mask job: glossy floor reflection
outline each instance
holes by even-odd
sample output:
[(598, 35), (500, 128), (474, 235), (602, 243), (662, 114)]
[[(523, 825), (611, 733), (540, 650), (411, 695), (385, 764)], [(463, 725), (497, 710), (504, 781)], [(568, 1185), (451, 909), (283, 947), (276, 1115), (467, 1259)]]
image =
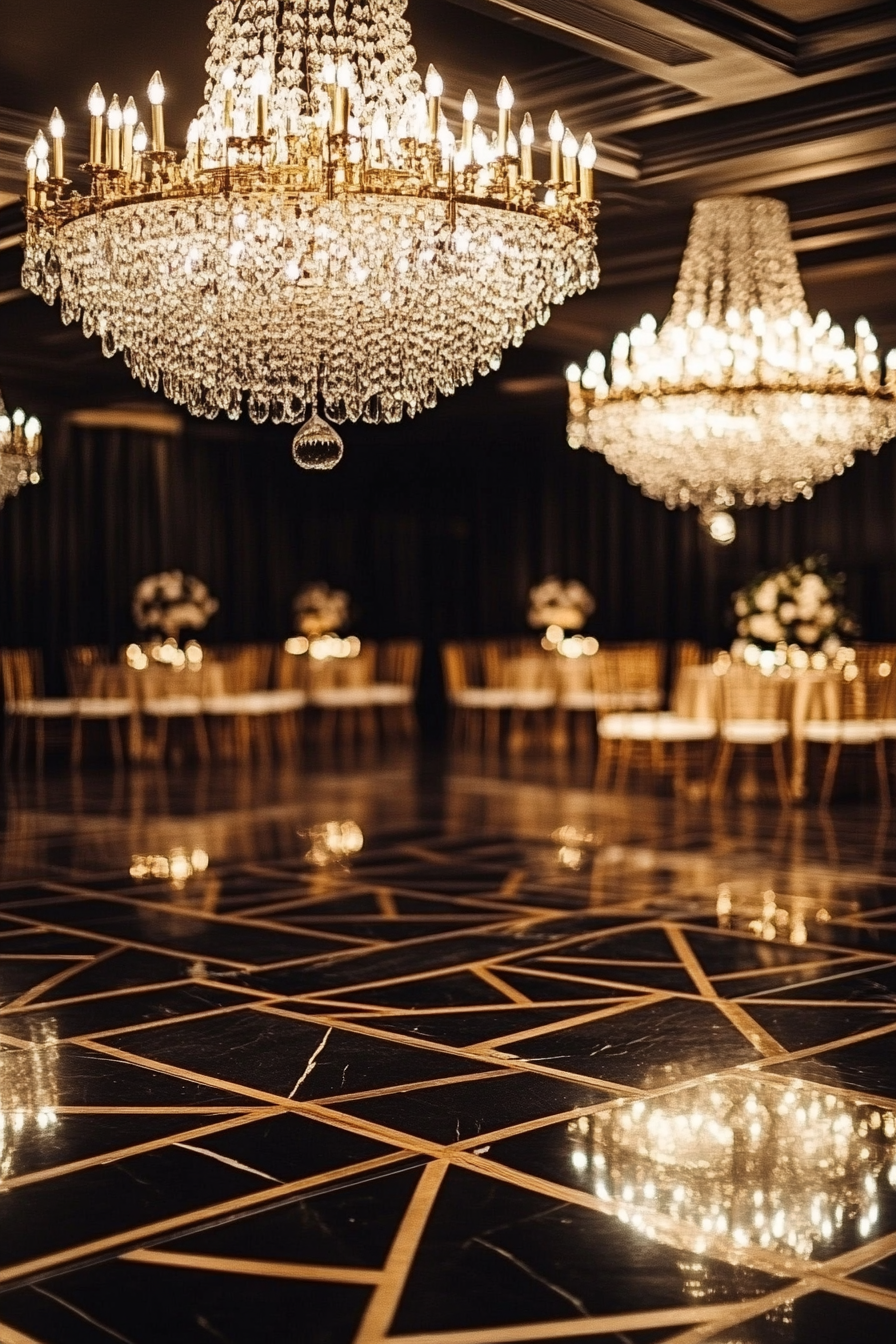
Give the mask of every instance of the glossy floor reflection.
[(892, 1344), (896, 1330), (896, 821), (869, 807), (821, 813), (738, 806), (715, 809), (642, 796), (601, 798), (561, 777), (491, 778), (477, 762), (405, 757), (361, 768), (30, 778), (5, 782), (0, 895), (0, 1344), (280, 1344), (498, 1344), (584, 1340), (624, 1344)]

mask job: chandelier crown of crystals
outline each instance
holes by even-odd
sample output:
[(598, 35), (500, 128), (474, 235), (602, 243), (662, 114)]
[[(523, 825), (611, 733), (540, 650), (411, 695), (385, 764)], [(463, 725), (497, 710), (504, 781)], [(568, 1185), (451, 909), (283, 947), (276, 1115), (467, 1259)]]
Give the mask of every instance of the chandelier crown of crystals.
[(698, 505), (715, 539), (729, 543), (734, 537), (734, 521), (722, 512), (736, 505), (777, 504), (812, 495), (814, 485), (852, 465), (857, 449), (876, 450), (896, 432), (896, 351), (887, 356), (883, 382), (877, 341), (864, 318), (856, 322), (854, 347), (825, 310), (810, 317), (790, 236), (787, 206), (770, 198), (722, 197), (697, 202), (671, 309), (661, 327), (649, 313), (630, 334), (619, 333), (612, 344), (608, 382), (606, 360), (594, 350), (584, 370), (574, 365), (566, 371), (569, 388), (568, 442), (603, 453), (614, 467), (645, 493), (672, 508)]
[(28, 484), (38, 484), (41, 478), (40, 453), (42, 442), (42, 428), (40, 420), (33, 416), (29, 416), (19, 407), (8, 414), (0, 391), (0, 508), (6, 498), (17, 494), (20, 488)]
[(157, 71), (149, 85), (149, 133), (132, 98), (107, 102), (98, 84), (90, 93), (90, 190), (82, 195), (65, 178), (63, 121), (57, 109), (27, 154), (25, 286), (52, 303), (59, 298), (62, 319), (101, 337), (104, 354), (122, 351), (134, 377), (198, 415), (239, 417), (244, 400), (253, 421), (298, 422), (318, 406), (333, 420), (395, 421), (499, 366), (503, 351), (549, 317), (550, 306), (596, 285), (594, 172), (597, 150), (589, 134), (580, 146), (555, 112), (550, 126), (550, 180), (538, 183), (533, 170), (534, 127), (527, 113), (513, 132), (513, 90), (504, 78), (496, 91), (496, 132), (481, 129), (476, 97), (468, 90), (457, 138), (442, 109), (442, 79), (431, 65), (421, 85), (402, 0), (220, 0), (211, 11), (205, 102), (191, 123), (183, 156), (171, 151), (165, 139), (163, 80)]

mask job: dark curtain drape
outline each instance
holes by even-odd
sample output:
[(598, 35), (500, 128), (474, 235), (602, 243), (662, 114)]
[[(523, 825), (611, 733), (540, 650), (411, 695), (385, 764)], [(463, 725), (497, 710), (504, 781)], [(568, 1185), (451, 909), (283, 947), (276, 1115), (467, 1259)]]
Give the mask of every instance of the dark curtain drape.
[(420, 635), (426, 643), (427, 700), (438, 700), (437, 645), (442, 638), (523, 632), (528, 587), (549, 573), (582, 579), (595, 593), (598, 605), (589, 627), (603, 639), (696, 637), (711, 645), (731, 640), (727, 620), (730, 592), (759, 569), (821, 551), (848, 573), (848, 595), (868, 638), (896, 638), (896, 457), (891, 444), (876, 457), (861, 452), (855, 468), (818, 490), (813, 501), (738, 514), (738, 539), (728, 549), (712, 544), (691, 513), (673, 513), (642, 497), (599, 457), (564, 446), (564, 400), (505, 397), (481, 383), (414, 421), (383, 428), (345, 427), (345, 461), (332, 473), (302, 473), (292, 462), (288, 429), (185, 421), (182, 437), (121, 430), (48, 427), (44, 483), (27, 488), (0, 511), (0, 643), (41, 645), (56, 681), (61, 649), (73, 642), (118, 645), (136, 636), (129, 611), (132, 588), (144, 574), (177, 566), (204, 578), (222, 604), (204, 636), (212, 642), (283, 638), (290, 630), (291, 596), (304, 581), (318, 577), (350, 591), (354, 607), (352, 628), (371, 637)]

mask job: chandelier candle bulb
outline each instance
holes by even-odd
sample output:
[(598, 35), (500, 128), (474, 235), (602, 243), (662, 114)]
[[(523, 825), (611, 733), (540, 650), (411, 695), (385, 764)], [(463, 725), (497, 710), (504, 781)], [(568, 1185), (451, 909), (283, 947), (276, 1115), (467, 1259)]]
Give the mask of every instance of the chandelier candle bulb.
[(231, 138), (233, 134), (233, 91), (236, 81), (236, 74), (232, 67), (227, 66), (221, 71), (220, 81), (224, 94), (222, 111), (223, 125), (223, 133), (225, 141)]
[(189, 125), (186, 138), (186, 143), (188, 155), (188, 165), (191, 171), (195, 173), (200, 167), (201, 133), (201, 124), (198, 119), (194, 118)]
[(36, 169), (38, 160), (33, 143), (28, 151), (25, 159), (26, 173), (26, 204), (29, 209), (35, 208), (36, 202)]
[(564, 183), (569, 186), (575, 191), (577, 186), (577, 165), (578, 143), (572, 132), (566, 129), (561, 146), (562, 155), (563, 177)]
[(562, 182), (561, 153), (561, 146), (565, 133), (565, 129), (559, 114), (555, 109), (550, 119), (548, 129), (550, 144), (550, 181), (555, 184)]
[(521, 148), (520, 163), (520, 171), (522, 179), (526, 182), (532, 182), (534, 178), (532, 148), (534, 141), (534, 128), (530, 114), (526, 111), (520, 127), (520, 144)]
[(510, 132), (510, 114), (514, 101), (514, 96), (511, 86), (503, 75), (497, 90), (496, 100), (499, 111), (498, 144), (498, 154), (503, 157), (507, 154), (508, 137)]
[(596, 161), (597, 153), (590, 131), (584, 135), (582, 146), (578, 154), (579, 176), (579, 193), (581, 201), (590, 202), (594, 199), (593, 171)]
[(103, 119), (106, 106), (105, 99), (99, 84), (95, 83), (88, 96), (88, 109), (90, 113), (90, 146), (89, 163), (93, 166), (100, 166), (103, 162)]
[(268, 132), (268, 97), (271, 86), (271, 77), (267, 70), (260, 69), (255, 72), (250, 82), (250, 90), (253, 100), (255, 124), (255, 136), (260, 137), (266, 137)]
[(114, 94), (107, 111), (107, 152), (106, 156), (107, 166), (111, 169), (117, 171), (121, 169), (121, 134), (123, 122), (123, 115), (118, 96)]
[(148, 145), (148, 134), (142, 121), (134, 129), (132, 146), (133, 150), (131, 168), (131, 175), (134, 182), (138, 184), (142, 183), (143, 175), (143, 157)]
[(336, 72), (336, 82), (334, 91), (332, 129), (334, 135), (345, 135), (348, 127), (350, 89), (353, 81), (353, 73), (351, 65), (344, 57), (339, 63)]
[(519, 177), (519, 148), (516, 136), (511, 130), (507, 139), (506, 154), (509, 161), (507, 165), (507, 172), (508, 188), (511, 193), (517, 188)]
[(165, 91), (160, 72), (155, 71), (148, 86), (147, 93), (151, 106), (152, 148), (154, 153), (163, 153), (166, 147), (165, 142), (164, 115), (163, 106)]
[(429, 131), (431, 138), (435, 139), (438, 135), (441, 106), (441, 96), (443, 92), (443, 80), (434, 66), (430, 64), (428, 68), (425, 80), (425, 87), (427, 102)]
[(50, 135), (52, 140), (53, 178), (59, 181), (64, 181), (64, 147), (65, 125), (64, 121), (60, 114), (58, 107), (53, 110), (49, 124)]
[(475, 120), (478, 114), (478, 102), (472, 90), (468, 89), (465, 95), (462, 106), (462, 130), (461, 149), (471, 154)]
[(121, 165), (123, 170), (128, 174), (132, 173), (133, 165), (133, 147), (134, 131), (138, 121), (138, 111), (133, 97), (128, 97), (122, 112), (122, 132)]

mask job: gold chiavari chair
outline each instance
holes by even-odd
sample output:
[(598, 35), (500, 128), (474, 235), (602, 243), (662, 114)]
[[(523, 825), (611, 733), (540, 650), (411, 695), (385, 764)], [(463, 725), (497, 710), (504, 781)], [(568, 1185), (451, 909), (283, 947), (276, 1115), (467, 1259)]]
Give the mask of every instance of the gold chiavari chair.
[[(144, 670), (131, 670), (130, 682), (137, 700), (136, 728), (133, 751), (138, 758), (143, 758), (146, 750), (150, 759), (165, 762), (171, 735), (171, 724), (178, 723), (190, 726), (198, 759), (204, 764), (210, 760), (209, 740), (202, 712), (202, 690), (209, 676), (210, 653), (206, 650), (201, 668), (188, 670), (152, 663)], [(142, 726), (144, 720), (155, 724), (154, 740), (145, 750)]]
[(254, 746), (258, 756), (269, 757), (272, 745), (268, 731), (268, 717), (274, 709), (266, 694), (269, 686), (273, 653), (272, 646), (248, 644), (229, 649), (221, 659), (223, 690), (210, 695), (204, 687), (201, 703), (202, 712), (214, 726), (213, 731), (216, 753), (241, 760), (250, 759)]
[(509, 711), (507, 742), (508, 750), (521, 750), (530, 739), (530, 728), (535, 739), (546, 744), (552, 737), (553, 715), (557, 704), (559, 689), (559, 675), (555, 655), (544, 651), (538, 641), (526, 637), (486, 641), (480, 646), (486, 687), (501, 691), (506, 698), (506, 707)]
[(114, 762), (119, 765), (123, 762), (124, 754), (121, 725), (131, 721), (137, 709), (137, 703), (128, 686), (126, 670), (114, 662), (98, 646), (83, 645), (70, 647), (65, 653), (64, 660), (67, 685), (74, 704), (72, 739), (72, 762), (76, 767), (81, 764), (83, 749), (83, 724), (90, 722), (103, 722), (107, 723)]
[(719, 679), (721, 713), (720, 730), (721, 746), (712, 784), (712, 795), (720, 800), (724, 796), (732, 762), (737, 748), (748, 748), (751, 752), (767, 746), (771, 751), (778, 793), (783, 806), (790, 802), (783, 746), (790, 730), (784, 704), (787, 682), (775, 675), (767, 676), (755, 669), (733, 665)]
[(407, 639), (386, 641), (377, 646), (376, 679), (370, 687), (371, 700), (378, 710), (384, 736), (395, 732), (406, 737), (413, 737), (417, 730), (417, 720), (414, 708), (419, 678), (421, 655), (421, 644), (420, 640)]
[(704, 755), (718, 734), (717, 718), (706, 712), (699, 714), (678, 705), (677, 684), (673, 687), (672, 709), (668, 711), (633, 710), (608, 712), (598, 716), (598, 757), (595, 776), (595, 788), (602, 789), (608, 787), (615, 767), (615, 783), (617, 788), (624, 788), (635, 753), (639, 748), (647, 753), (650, 769), (654, 775), (668, 775), (667, 747), (672, 749), (671, 769), (676, 793), (684, 796), (689, 791), (688, 764), (689, 749), (697, 746)]
[[(885, 660), (867, 663), (864, 677), (857, 664), (846, 664), (837, 686), (837, 718), (809, 719), (802, 725), (802, 733), (806, 743), (827, 745), (828, 753), (820, 796), (821, 805), (828, 806), (832, 796), (843, 747), (873, 750), (882, 804), (889, 805), (890, 796), (885, 748), (885, 726), (889, 721), (893, 695), (892, 665)], [(882, 663), (888, 670), (882, 674)]]
[(368, 746), (376, 742), (376, 717), (371, 691), (375, 676), (377, 650), (374, 641), (364, 639), (359, 652), (354, 658), (330, 658), (316, 662), (312, 659), (309, 669), (309, 702), (317, 711), (317, 735), (322, 745), (332, 744), (338, 736), (344, 741), (360, 740), (362, 745)]
[(476, 643), (451, 641), (443, 644), (440, 651), (446, 695), (452, 716), (452, 740), (469, 745), (483, 744), (487, 749), (497, 749), (500, 743), (501, 711), (510, 708), (511, 697), (508, 691), (499, 685), (484, 684), (482, 649)]
[(42, 656), (38, 648), (0, 649), (4, 700), (5, 726), (4, 760), (7, 765), (11, 759), (14, 740), (18, 737), (20, 762), (24, 763), (26, 748), (27, 723), (33, 723), (35, 731), (35, 753), (38, 766), (42, 766), (45, 752), (45, 725), (47, 721), (72, 720), (75, 710), (74, 702), (68, 697), (47, 697), (44, 693), (43, 668)]

